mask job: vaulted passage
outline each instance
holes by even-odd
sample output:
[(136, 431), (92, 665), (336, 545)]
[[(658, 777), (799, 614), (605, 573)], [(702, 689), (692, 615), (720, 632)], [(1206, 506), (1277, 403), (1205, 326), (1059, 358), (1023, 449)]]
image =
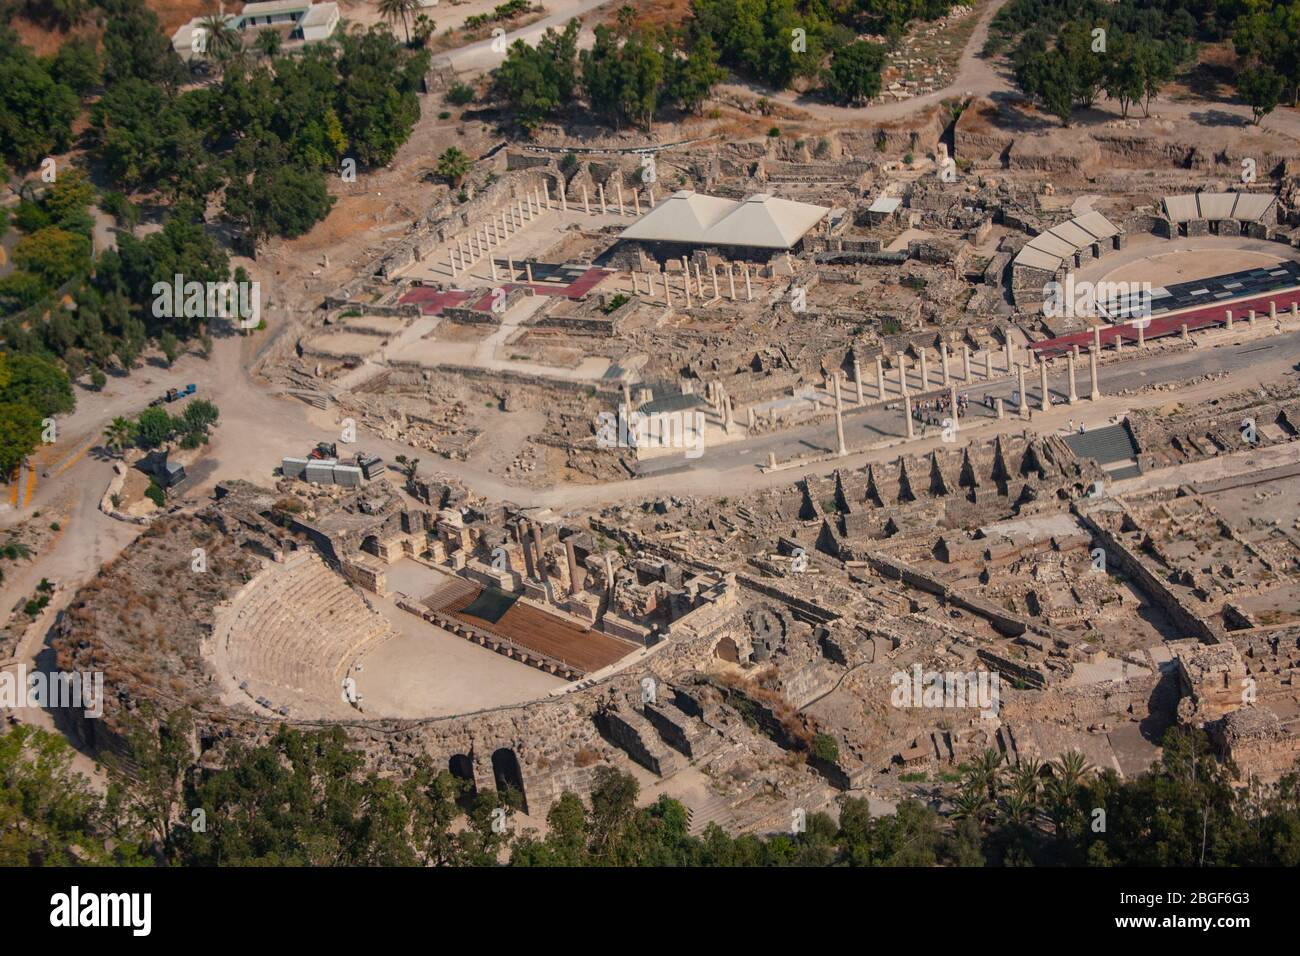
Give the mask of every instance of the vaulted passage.
[(493, 753), (491, 758), (494, 778), (497, 790), (503, 794), (513, 790), (518, 794), (521, 808), (527, 813), (527, 801), (521, 769), (518, 759), (514, 751), (509, 748), (500, 748)]

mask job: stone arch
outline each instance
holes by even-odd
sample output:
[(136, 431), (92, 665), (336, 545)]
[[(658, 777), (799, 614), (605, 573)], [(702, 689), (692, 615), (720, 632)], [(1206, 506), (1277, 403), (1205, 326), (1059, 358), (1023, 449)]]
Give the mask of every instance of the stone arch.
[(720, 660), (731, 663), (739, 663), (739, 650), (736, 643), (732, 638), (724, 636), (715, 645), (713, 651), (713, 656)]
[(491, 761), (496, 789), (503, 794), (513, 790), (518, 793), (522, 808), (527, 813), (527, 800), (521, 765), (514, 750), (508, 747), (500, 747), (492, 753)]
[(452, 776), (468, 782), (475, 790), (474, 764), (471, 756), (463, 753), (452, 754), (448, 761), (448, 769)]

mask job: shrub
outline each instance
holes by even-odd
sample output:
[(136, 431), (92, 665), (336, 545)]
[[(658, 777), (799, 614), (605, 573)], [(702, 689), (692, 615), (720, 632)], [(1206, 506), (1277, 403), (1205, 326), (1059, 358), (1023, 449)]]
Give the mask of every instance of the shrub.
[(165, 494), (162, 488), (155, 481), (151, 481), (144, 493), (157, 507), (162, 508), (165, 503)]
[(820, 733), (815, 734), (812, 743), (812, 753), (815, 758), (820, 761), (833, 764), (838, 760), (839, 754), (837, 741), (830, 734)]
[(450, 103), (457, 106), (463, 106), (472, 102), (475, 97), (475, 91), (470, 85), (462, 82), (458, 82), (451, 86), (447, 92), (445, 98)]

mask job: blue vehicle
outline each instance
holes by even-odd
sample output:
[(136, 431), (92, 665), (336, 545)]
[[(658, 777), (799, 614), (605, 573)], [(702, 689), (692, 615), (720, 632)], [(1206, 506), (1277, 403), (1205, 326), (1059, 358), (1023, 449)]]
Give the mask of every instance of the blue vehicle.
[(191, 383), (182, 388), (169, 388), (163, 396), (150, 402), (150, 407), (158, 406), (164, 403), (171, 403), (184, 398), (195, 394), (197, 390), (196, 384)]

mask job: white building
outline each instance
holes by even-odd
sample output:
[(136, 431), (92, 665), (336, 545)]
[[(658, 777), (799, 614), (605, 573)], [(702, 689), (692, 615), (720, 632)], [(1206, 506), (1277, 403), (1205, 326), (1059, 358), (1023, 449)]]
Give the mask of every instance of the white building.
[[(328, 39), (338, 26), (340, 19), (338, 5), (334, 2), (312, 3), (308, 0), (266, 0), (262, 2), (247, 3), (239, 14), (225, 14), (224, 19), (233, 29), (246, 33), (289, 25), (288, 40), (309, 43)], [(176, 30), (172, 37), (173, 48), (184, 59), (188, 60), (204, 52), (206, 39), (201, 17), (196, 17)]]

